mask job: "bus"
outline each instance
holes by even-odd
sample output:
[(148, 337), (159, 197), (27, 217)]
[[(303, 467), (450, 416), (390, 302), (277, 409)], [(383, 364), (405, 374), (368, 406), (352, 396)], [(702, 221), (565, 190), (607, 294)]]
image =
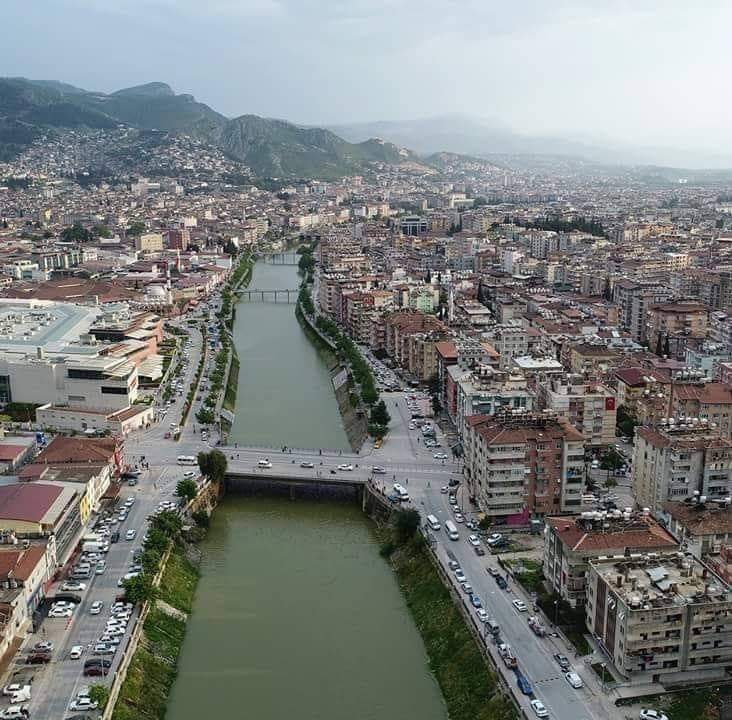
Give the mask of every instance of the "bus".
[(435, 531), (439, 531), (441, 527), (440, 523), (435, 516), (431, 514), (427, 516), (427, 523), (431, 530)]
[(398, 497), (400, 501), (409, 501), (409, 495), (405, 488), (398, 483), (393, 484), (393, 491)]
[(198, 463), (196, 456), (188, 456), (182, 455), (177, 457), (177, 465), (197, 465)]
[(449, 520), (445, 522), (445, 528), (448, 536), (451, 540), (455, 541), (459, 540), (459, 536), (456, 525), (451, 521)]

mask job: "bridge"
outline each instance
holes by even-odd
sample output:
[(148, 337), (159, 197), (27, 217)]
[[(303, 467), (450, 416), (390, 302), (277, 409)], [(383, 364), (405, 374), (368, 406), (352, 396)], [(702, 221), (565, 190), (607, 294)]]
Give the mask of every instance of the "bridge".
[(265, 254), (263, 257), (264, 262), (268, 264), (298, 266), (300, 257), (297, 253), (273, 253), (271, 254)]
[(285, 288), (279, 289), (254, 289), (242, 288), (234, 291), (240, 299), (245, 299), (250, 302), (256, 301), (292, 304), (296, 303), (299, 293), (299, 289), (289, 289)]

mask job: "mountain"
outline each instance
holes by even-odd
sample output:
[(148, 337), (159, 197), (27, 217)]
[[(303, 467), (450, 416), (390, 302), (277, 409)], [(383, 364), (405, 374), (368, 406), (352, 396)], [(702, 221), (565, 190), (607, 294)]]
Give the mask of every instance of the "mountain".
[(418, 160), (413, 154), (390, 143), (372, 139), (353, 144), (326, 129), (301, 127), (288, 122), (249, 115), (229, 119), (187, 94), (176, 94), (166, 83), (154, 82), (123, 89), (110, 94), (90, 92), (56, 81), (35, 81), (22, 78), (0, 78), (0, 160), (14, 157), (42, 134), (62, 128), (110, 128), (122, 124), (140, 129), (182, 133), (207, 141), (248, 166), (258, 176), (307, 177), (334, 179), (347, 174), (362, 172), (372, 162), (395, 164)]
[(334, 125), (328, 128), (353, 143), (376, 136), (400, 145), (405, 145), (422, 154), (444, 152), (483, 157), (499, 155), (570, 156), (594, 162), (612, 165), (659, 165), (680, 168), (732, 168), (732, 155), (701, 150), (661, 147), (644, 147), (593, 138), (572, 138), (522, 134), (514, 132), (493, 119), (477, 118), (456, 114), (405, 121), (388, 121)]

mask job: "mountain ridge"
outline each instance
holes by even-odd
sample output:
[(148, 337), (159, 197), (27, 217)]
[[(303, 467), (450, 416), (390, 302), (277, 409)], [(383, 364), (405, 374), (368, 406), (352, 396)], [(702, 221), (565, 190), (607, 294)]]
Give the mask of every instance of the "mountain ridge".
[(394, 164), (418, 160), (414, 154), (392, 144), (370, 139), (353, 144), (324, 128), (307, 128), (282, 120), (275, 120), (253, 115), (244, 115), (230, 119), (188, 94), (176, 94), (167, 83), (152, 82), (118, 90), (112, 93), (91, 92), (58, 81), (30, 80), (23, 78), (0, 78), (0, 160), (14, 157), (45, 132), (66, 128), (106, 129), (121, 124), (139, 129), (186, 133), (211, 143), (261, 176), (310, 177), (332, 180), (348, 174), (363, 172), (372, 162)]

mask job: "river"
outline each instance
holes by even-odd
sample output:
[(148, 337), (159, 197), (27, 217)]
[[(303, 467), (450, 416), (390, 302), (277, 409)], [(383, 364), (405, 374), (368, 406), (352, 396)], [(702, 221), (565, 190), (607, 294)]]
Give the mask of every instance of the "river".
[[(378, 545), (369, 522), (357, 506), (350, 504), (229, 496), (216, 511), (203, 550), (201, 574), (166, 718), (170, 720), (198, 720), (209, 717), (251, 717), (263, 720), (403, 720), (409, 716), (423, 720), (446, 720), (443, 698), (429, 669), (424, 647), (390, 568), (378, 553)], [(234, 337), (241, 364), (236, 422), (231, 439), (251, 445), (348, 448), (330, 383), (328, 368), (298, 326), (292, 305), (238, 303)], [(258, 264), (250, 286), (268, 289), (297, 286), (295, 268)]]
[[(229, 437), (230, 442), (258, 446), (287, 446), (303, 448), (324, 448), (350, 450), (332, 387), (329, 369), (335, 360), (326, 352), (317, 350), (299, 326), (294, 314), (294, 306), (286, 303), (241, 301), (236, 306), (234, 334), (240, 365), (236, 415)], [(296, 267), (260, 263), (255, 266), (249, 287), (261, 289), (297, 288), (300, 280)]]

